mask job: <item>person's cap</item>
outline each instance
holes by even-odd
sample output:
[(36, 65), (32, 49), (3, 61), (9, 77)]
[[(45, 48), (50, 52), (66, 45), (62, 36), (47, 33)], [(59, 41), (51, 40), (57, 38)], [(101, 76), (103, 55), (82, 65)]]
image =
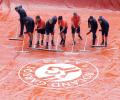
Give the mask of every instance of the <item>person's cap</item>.
[(19, 6), (15, 7), (15, 11), (16, 10), (20, 9), (17, 7)]
[(99, 19), (99, 21), (103, 19), (103, 16), (99, 16), (98, 21)]
[(75, 12), (72, 14), (75, 16), (78, 14)]
[(91, 19), (93, 19), (93, 16), (88, 17)]
[(55, 24), (57, 21), (57, 16), (53, 16), (52, 19), (52, 20)]
[(36, 15), (36, 20), (40, 20), (41, 19), (39, 15), (37, 17)]
[(60, 16), (59, 15), (58, 20), (62, 20), (63, 18), (64, 17)]
[(57, 16), (53, 16), (52, 19), (53, 20), (57, 20)]
[(22, 5), (19, 5), (19, 8), (22, 8)]
[(22, 8), (22, 5), (18, 5), (20, 6), (17, 6), (16, 5), (15, 10), (18, 10)]
[(102, 19), (103, 17), (104, 16), (99, 16), (99, 19)]

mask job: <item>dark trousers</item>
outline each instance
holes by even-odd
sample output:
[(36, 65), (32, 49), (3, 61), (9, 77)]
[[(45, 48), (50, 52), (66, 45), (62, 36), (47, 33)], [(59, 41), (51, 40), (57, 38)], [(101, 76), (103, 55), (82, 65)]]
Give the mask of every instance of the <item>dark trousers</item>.
[(96, 35), (96, 31), (91, 32), (93, 33), (93, 38), (92, 45), (95, 45), (96, 40), (97, 36)]

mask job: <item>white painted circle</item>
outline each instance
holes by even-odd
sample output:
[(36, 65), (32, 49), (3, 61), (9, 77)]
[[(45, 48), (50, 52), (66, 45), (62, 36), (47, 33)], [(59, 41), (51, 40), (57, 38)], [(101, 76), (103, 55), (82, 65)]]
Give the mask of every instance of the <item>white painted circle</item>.
[[(24, 82), (30, 85), (37, 86), (49, 89), (66, 89), (73, 88), (85, 85), (92, 82), (98, 77), (99, 73), (99, 71), (97, 67), (93, 64), (85, 60), (84, 61), (82, 60), (77, 59), (75, 60), (71, 59), (67, 60), (46, 59), (43, 59), (39, 60), (29, 64), (27, 64), (20, 69), (18, 73), (20, 79)], [(65, 72), (66, 72), (65, 70), (69, 71), (67, 73), (66, 75)]]
[(70, 64), (47, 64), (49, 65), (45, 65), (39, 68), (35, 71), (35, 75), (39, 78), (42, 78), (50, 80), (48, 81), (60, 82), (73, 80), (79, 78), (82, 74), (82, 72), (80, 68), (74, 65)]

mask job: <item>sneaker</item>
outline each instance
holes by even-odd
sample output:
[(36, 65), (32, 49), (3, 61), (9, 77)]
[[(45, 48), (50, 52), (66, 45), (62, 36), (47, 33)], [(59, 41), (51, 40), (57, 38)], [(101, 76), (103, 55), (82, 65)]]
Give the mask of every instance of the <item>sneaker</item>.
[(24, 34), (27, 34), (29, 32), (24, 32)]
[(20, 33), (19, 37), (23, 37), (22, 33), (21, 35)]

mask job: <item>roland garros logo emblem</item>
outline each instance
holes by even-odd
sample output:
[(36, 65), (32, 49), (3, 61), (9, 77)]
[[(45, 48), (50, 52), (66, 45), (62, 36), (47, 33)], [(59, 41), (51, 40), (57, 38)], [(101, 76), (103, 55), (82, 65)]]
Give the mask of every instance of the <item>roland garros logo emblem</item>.
[(51, 62), (51, 61), (46, 63), (42, 63), (38, 61), (38, 62), (30, 64), (27, 65), (20, 69), (19, 74), (20, 79), (24, 82), (28, 84), (42, 87), (56, 89), (60, 89), (73, 88), (87, 84), (93, 81), (97, 78), (98, 74), (98, 70), (97, 67), (90, 63), (86, 62), (73, 63), (73, 61), (71, 64), (65, 63), (55, 63)]

